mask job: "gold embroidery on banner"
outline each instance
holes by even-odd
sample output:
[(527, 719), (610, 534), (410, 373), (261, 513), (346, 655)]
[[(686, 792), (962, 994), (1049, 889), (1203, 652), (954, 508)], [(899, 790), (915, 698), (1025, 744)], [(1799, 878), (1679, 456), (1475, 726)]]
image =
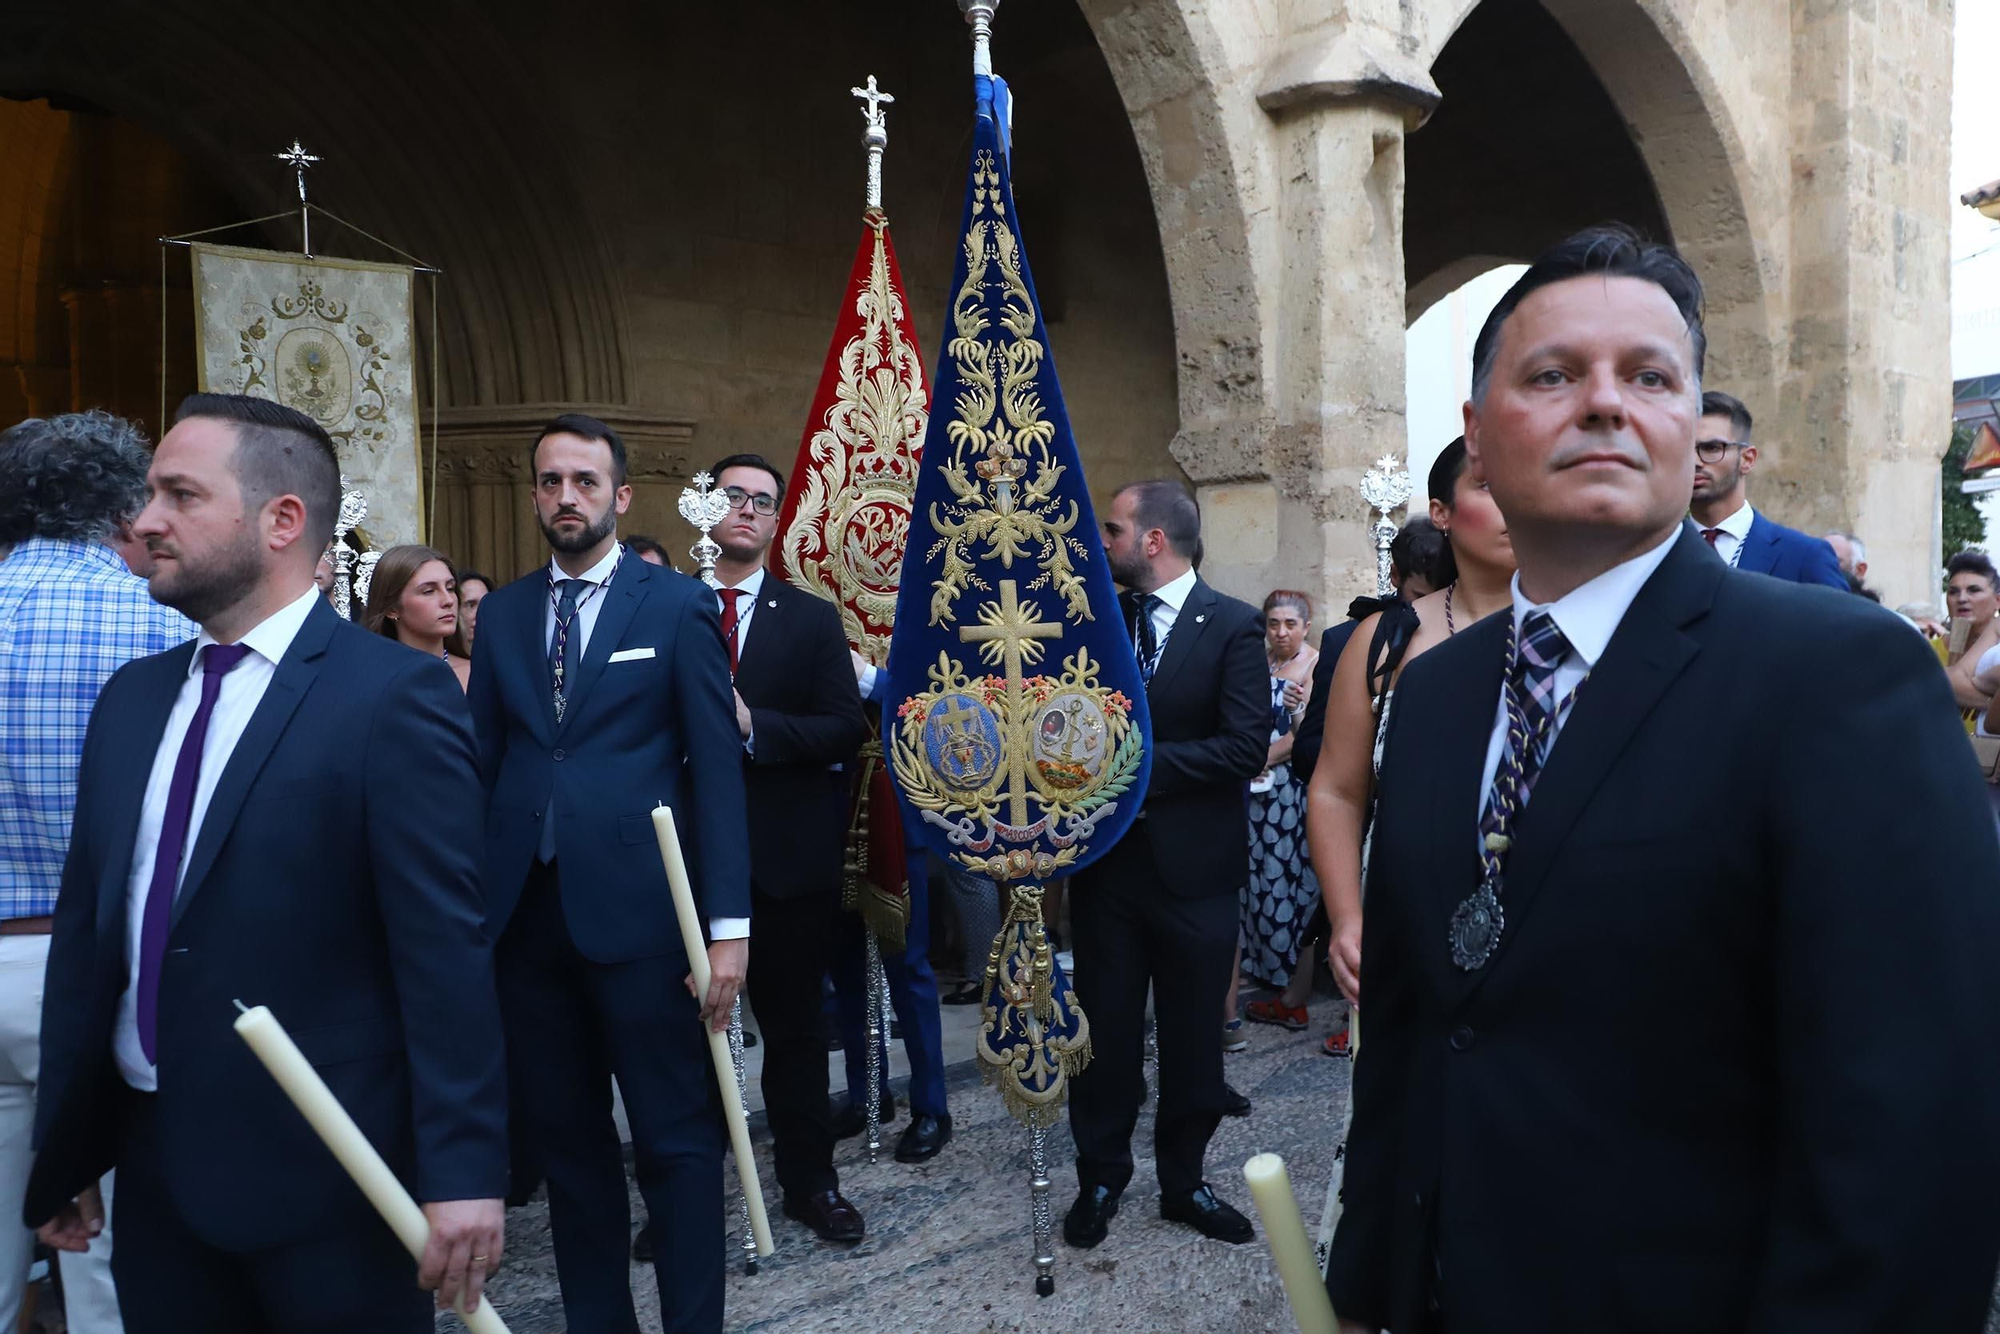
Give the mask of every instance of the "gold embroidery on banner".
[[(1047, 642), (1063, 634), (1061, 624), (1044, 621), (1034, 603), (1020, 603), (1018, 581), (1002, 579), (998, 601), (980, 603), (977, 620), (958, 634), (1003, 674), (969, 678), (962, 663), (944, 652), (928, 673), (932, 689), (909, 697), (900, 707), (891, 756), (907, 798), (924, 820), (943, 829), (961, 864), (1000, 881), (1043, 880), (1076, 863), (1098, 821), (1111, 813), (1137, 776), (1144, 740), (1130, 721), (1131, 700), (1101, 683), (1087, 647), (1064, 659), (1061, 675), (1024, 676), (1023, 666), (1040, 664)], [(1057, 849), (1054, 854), (1021, 846), (1044, 838)]]
[[(1052, 494), (1065, 470), (1050, 454), (1056, 428), (1033, 385), (1046, 351), (1034, 335), (1037, 316), (1021, 268), (1018, 238), (1006, 220), (992, 152), (980, 152), (974, 167), (972, 221), (964, 241), (968, 272), (952, 304), (954, 335), (946, 348), (963, 383), (947, 431), (953, 454), (941, 470), (954, 499), (931, 507), (930, 523), (940, 536), (927, 555), (943, 560), (930, 603), (931, 624), (948, 624), (956, 618), (955, 603), (971, 589), (990, 590), (973, 566), (974, 559), (995, 560), (1010, 571), (1016, 560), (1034, 560), (1041, 572), (1026, 584), (1028, 591), (1048, 587), (1063, 600), (1067, 621), (1093, 620), (1086, 587), (1072, 560), (1086, 558), (1089, 549), (1071, 533), (1080, 516), (1074, 501), (1065, 505)], [(994, 269), (1003, 295), (998, 321), (1004, 335), (988, 342), (987, 289)]]
[(902, 335), (903, 303), (890, 279), (884, 215), (872, 209), (865, 218), (875, 232), (868, 275), (854, 297), (863, 328), (843, 347), (835, 400), (809, 444), (811, 463), (795, 516), (785, 535), (780, 557), (789, 582), (829, 594), (840, 608), (848, 639), (871, 663), (886, 663), (916, 482), (917, 458), (929, 418), (920, 354)]

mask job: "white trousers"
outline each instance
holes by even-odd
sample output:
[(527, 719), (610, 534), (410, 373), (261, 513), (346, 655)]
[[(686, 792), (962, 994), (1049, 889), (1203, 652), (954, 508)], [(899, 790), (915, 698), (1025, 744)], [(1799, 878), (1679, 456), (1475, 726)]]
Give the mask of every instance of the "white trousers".
[[(16, 1329), (33, 1253), (34, 1234), (19, 1222), (31, 1167), (43, 991), (50, 937), (46, 935), (0, 936), (0, 1334), (10, 1334)], [(61, 1253), (60, 1260), (67, 1325), (76, 1334), (124, 1334), (110, 1265), (113, 1178), (108, 1174), (102, 1181), (107, 1226), (85, 1254)]]

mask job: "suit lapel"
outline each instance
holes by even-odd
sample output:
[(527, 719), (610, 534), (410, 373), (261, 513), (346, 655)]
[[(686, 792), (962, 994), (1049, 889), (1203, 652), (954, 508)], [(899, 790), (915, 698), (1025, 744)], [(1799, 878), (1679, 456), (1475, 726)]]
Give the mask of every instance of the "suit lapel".
[[(1698, 653), (1700, 645), (1681, 629), (1708, 609), (1724, 569), (1692, 545), (1702, 541), (1683, 532), (1667, 559), (1640, 590), (1578, 694), (1519, 819), (1515, 848), (1506, 865), (1502, 902), (1506, 917), (1498, 954), (1520, 937), (1525, 921), (1565, 841), (1613, 766), (1662, 696)], [(1468, 975), (1468, 990), (1476, 990), (1498, 965), (1492, 962)]]
[[(1437, 836), (1430, 840), (1428, 853), (1414, 859), (1438, 891), (1428, 896), (1437, 909), (1433, 930), (1418, 947), (1420, 955), (1453, 975), (1459, 971), (1450, 964), (1446, 930), (1452, 911), (1479, 883), (1478, 827), (1485, 794), (1482, 779), (1484, 760), (1496, 718), (1507, 643), (1512, 631), (1512, 613), (1486, 617), (1459, 634), (1450, 651), (1462, 660), (1446, 685), (1410, 703), (1422, 718), (1406, 719), (1401, 733), (1429, 738), (1417, 751), (1426, 757), (1421, 766), (1434, 785), (1425, 808), (1435, 813)], [(1392, 715), (1403, 704), (1393, 699), (1389, 706)]]
[(514, 630), (519, 648), (515, 656), (529, 674), (531, 695), (539, 701), (537, 714), (543, 722), (541, 734), (545, 740), (553, 737), (556, 730), (554, 707), (554, 685), (549, 666), (548, 615), (548, 570), (546, 564), (534, 577), (525, 600), (528, 606)]
[(1189, 656), (1195, 641), (1206, 627), (1208, 617), (1217, 600), (1216, 594), (1204, 582), (1197, 580), (1177, 615), (1152, 678), (1147, 687), (1149, 696), (1166, 689)]
[(564, 720), (556, 729), (558, 736), (576, 718), (587, 695), (602, 674), (610, 655), (614, 652), (649, 589), (650, 568), (645, 561), (629, 556), (619, 561), (611, 584), (601, 596), (604, 600), (578, 669), (575, 689), (567, 692)]
[(752, 621), (754, 631), (742, 632), (735, 682), (746, 700), (761, 697), (760, 690), (769, 666), (781, 655), (783, 630), (776, 622), (786, 617), (789, 602), (796, 591), (767, 572), (760, 591)]
[(1753, 516), (1753, 523), (1744, 540), (1744, 549), (1736, 567), (1755, 573), (1772, 573), (1777, 568), (1779, 535), (1775, 526), (1766, 520), (1760, 512)]
[(315, 599), (309, 614), (288, 649), (223, 770), (206, 810), (173, 907), (171, 923), (180, 921), (215, 860), (258, 773), (269, 758), (296, 709), (318, 675), (324, 654), (339, 619), (323, 599)]
[(108, 923), (122, 910), (128, 894), (132, 860), (144, 799), (161, 740), (183, 683), (187, 681), (195, 640), (169, 651), (136, 680), (136, 697), (132, 703), (134, 732), (129, 736), (131, 758), (146, 757), (143, 763), (130, 763), (113, 767), (105, 781), (108, 787), (103, 806), (109, 813), (109, 854), (99, 886), (98, 921)]

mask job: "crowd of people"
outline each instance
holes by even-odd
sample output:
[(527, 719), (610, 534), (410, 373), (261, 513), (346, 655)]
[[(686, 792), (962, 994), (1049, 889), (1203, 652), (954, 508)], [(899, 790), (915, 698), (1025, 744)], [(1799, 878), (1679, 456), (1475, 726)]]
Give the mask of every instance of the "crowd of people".
[[(1700, 281), (1673, 250), (1603, 228), (1565, 240), (1530, 267), (1479, 332), (1464, 430), (1429, 468), (1426, 505), (1390, 545), (1391, 593), (1366, 590), (1323, 628), (1305, 591), (1239, 602), (1201, 577), (1201, 510), (1178, 481), (1128, 484), (1103, 509), (1102, 540), (1149, 703), (1152, 774), (1130, 831), (1051, 899), (1049, 926), (1090, 1017), (1094, 1057), (1069, 1090), (1077, 1191), (1060, 1230), (1080, 1250), (1105, 1242), (1135, 1173), (1134, 1133), (1151, 1094), (1160, 1215), (1228, 1244), (1256, 1230), (1208, 1181), (1207, 1148), (1222, 1116), (1253, 1111), (1224, 1073), (1255, 1024), (1306, 1031), (1317, 998), (1367, 1020), (1365, 1047), (1336, 1016), (1320, 1045), (1356, 1061), (1343, 1207), (1326, 1279), (1345, 1331), (1978, 1329), (2000, 1250), (1995, 902), (2000, 843), (1965, 733), (2000, 742), (2000, 580), (1984, 554), (1954, 555), (1937, 607), (1876, 608), (1859, 537), (1796, 533), (1749, 503), (1757, 446), (1744, 400), (1704, 385)], [(383, 550), (350, 625), (329, 604), (339, 463), (320, 425), (271, 401), (203, 392), (186, 399), (158, 446), (99, 411), (22, 422), (0, 435), (0, 1187), (23, 1225), (0, 1228), (0, 1327), (17, 1321), (37, 1237), (56, 1256), (73, 1331), (428, 1330), (428, 1303), (474, 1302), (504, 1254), (507, 1206), (545, 1188), (565, 1319), (576, 1334), (635, 1331), (621, 1094), (666, 1330), (719, 1331), (724, 1301), (723, 1117), (702, 1028), (723, 1029), (741, 992), (754, 1019), (781, 1213), (835, 1246), (867, 1235), (833, 1162), (867, 1109), (861, 921), (840, 909), (856, 767), (887, 673), (849, 648), (835, 607), (767, 571), (787, 479), (758, 454), (719, 459), (718, 589), (677, 572), (659, 542), (618, 531), (631, 500), (623, 442), (603, 421), (566, 413), (523, 442), (548, 563), (504, 584), (421, 544)], [(931, 876), (913, 838), (907, 944), (884, 961), (911, 1073), (898, 1161), (927, 1162), (952, 1141), (938, 1006), (976, 1002), (999, 899), (991, 880), (940, 866), (965, 947), (960, 985), (942, 996), (931, 961)], [(430, 1238), (413, 1280), (408, 1259), (229, 1029), (236, 999), (267, 1004), (425, 1208)], [(674, 807), (695, 875), (711, 983), (695, 995), (649, 813)], [(1844, 829), (1820, 798), (1829, 773), (1877, 827)], [(831, 1098), (827, 1030), (847, 1053), (846, 1101)], [(1693, 1035), (1688, 1060), (1661, 1058), (1660, 1035)]]

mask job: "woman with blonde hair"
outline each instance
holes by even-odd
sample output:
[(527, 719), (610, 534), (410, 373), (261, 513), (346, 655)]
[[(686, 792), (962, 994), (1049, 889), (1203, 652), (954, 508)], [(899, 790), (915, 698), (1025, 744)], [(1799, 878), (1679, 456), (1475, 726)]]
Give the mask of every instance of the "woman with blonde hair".
[(364, 617), (366, 628), (445, 661), (464, 689), (469, 681), (470, 662), (449, 652), (447, 645), (458, 629), (457, 573), (449, 559), (432, 547), (404, 543), (383, 552), (373, 571)]

